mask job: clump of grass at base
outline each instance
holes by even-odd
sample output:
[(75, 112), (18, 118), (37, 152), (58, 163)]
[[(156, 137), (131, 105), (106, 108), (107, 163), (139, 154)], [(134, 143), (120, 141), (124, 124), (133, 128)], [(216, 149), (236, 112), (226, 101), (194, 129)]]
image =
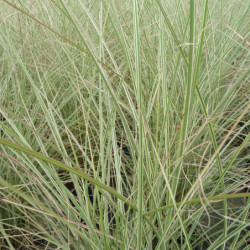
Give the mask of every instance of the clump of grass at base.
[(250, 5), (241, 0), (225, 1), (170, 1), (134, 0), (122, 2), (118, 0), (86, 1), (22, 1), (3, 0), (0, 4), (1, 13), (0, 42), (0, 68), (1, 74), (0, 101), (0, 244), (1, 248), (22, 249), (226, 249), (243, 249), (248, 245), (249, 207), (249, 126), (249, 36), (247, 15)]

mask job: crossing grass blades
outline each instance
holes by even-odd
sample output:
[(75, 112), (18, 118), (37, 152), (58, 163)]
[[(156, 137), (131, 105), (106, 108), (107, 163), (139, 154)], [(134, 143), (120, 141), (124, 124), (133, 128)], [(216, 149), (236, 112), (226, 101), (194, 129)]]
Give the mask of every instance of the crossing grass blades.
[(235, 0), (204, 1), (160, 0), (104, 0), (98, 1), (82, 0), (68, 1), (60, 0), (28, 1), (2, 0), (0, 4), (0, 167), (0, 249), (203, 249), (246, 249), (249, 244), (249, 175), (250, 120), (249, 91), (249, 23), (248, 14), (250, 6), (247, 1)]

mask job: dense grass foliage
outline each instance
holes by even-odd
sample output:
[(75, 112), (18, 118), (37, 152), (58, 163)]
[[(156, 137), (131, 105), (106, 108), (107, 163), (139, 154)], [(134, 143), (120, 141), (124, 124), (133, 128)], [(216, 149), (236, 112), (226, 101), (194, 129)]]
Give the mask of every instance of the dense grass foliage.
[(72, 1), (62, 0), (2, 0), (0, 4), (0, 131), (0, 249), (214, 249), (245, 249), (249, 243), (249, 225), (250, 146), (249, 39), (249, 1), (241, 0), (168, 0), (76, 0)]

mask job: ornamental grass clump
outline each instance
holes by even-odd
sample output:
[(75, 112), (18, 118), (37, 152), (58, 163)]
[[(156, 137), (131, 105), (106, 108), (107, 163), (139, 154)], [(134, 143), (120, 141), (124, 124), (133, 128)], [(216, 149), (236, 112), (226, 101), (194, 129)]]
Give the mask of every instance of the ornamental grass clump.
[(128, 1), (110, 0), (92, 1), (86, 0), (64, 1), (26, 1), (2, 0), (0, 4), (0, 77), (0, 248), (7, 249), (216, 249), (246, 249), (249, 244), (249, 187), (250, 183), (249, 154), (250, 138), (249, 65), (249, 21), (247, 17), (250, 6), (246, 1), (236, 0), (228, 1), (134, 0)]

